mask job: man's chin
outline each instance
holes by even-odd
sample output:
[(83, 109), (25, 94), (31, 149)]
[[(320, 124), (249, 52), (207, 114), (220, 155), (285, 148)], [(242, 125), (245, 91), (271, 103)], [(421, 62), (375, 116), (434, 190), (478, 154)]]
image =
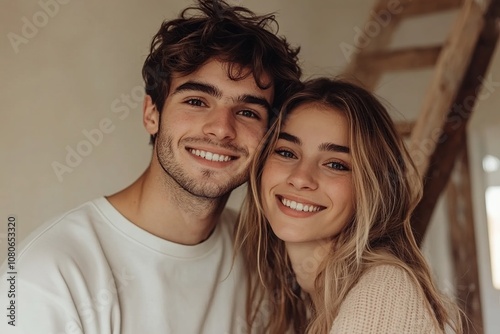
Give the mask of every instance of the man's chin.
[(222, 198), (230, 195), (232, 191), (240, 186), (246, 182), (247, 179), (243, 180), (233, 180), (233, 182), (227, 183), (220, 183), (212, 182), (201, 185), (201, 182), (193, 187), (189, 189), (184, 188), (192, 194), (192, 195), (214, 199)]

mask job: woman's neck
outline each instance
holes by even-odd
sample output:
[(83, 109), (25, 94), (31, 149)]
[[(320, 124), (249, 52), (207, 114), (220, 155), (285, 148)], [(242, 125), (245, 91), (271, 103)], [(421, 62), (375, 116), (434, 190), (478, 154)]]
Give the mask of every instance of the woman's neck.
[(301, 286), (302, 290), (308, 293), (314, 301), (315, 291), (315, 280), (318, 274), (318, 269), (321, 263), (327, 254), (331, 246), (331, 240), (321, 240), (319, 241), (298, 243), (288, 242), (285, 243), (288, 255), (290, 259), (298, 284)]

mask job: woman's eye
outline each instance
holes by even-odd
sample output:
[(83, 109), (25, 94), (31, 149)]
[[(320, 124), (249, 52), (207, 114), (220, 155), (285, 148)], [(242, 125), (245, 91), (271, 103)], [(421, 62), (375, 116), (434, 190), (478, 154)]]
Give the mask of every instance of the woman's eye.
[(287, 150), (282, 149), (278, 149), (274, 151), (276, 152), (275, 153), (286, 158), (296, 158), (294, 154), (291, 152)]
[(204, 105), (204, 102), (203, 101), (199, 99), (193, 99), (195, 98), (191, 99), (190, 99), (186, 101), (187, 104), (195, 106), (200, 107)]
[(339, 162), (330, 162), (325, 165), (332, 169), (337, 170), (344, 171), (348, 171), (350, 170), (349, 167)]
[(254, 118), (258, 119), (260, 118), (258, 114), (256, 112), (249, 110), (242, 110), (238, 112), (238, 115), (242, 115), (242, 116), (250, 118)]

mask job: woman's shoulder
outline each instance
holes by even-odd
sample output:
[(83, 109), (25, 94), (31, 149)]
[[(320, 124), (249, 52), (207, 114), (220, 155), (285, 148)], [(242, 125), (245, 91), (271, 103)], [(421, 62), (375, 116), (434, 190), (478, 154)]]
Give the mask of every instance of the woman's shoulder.
[(416, 288), (417, 284), (406, 270), (399, 266), (390, 264), (383, 264), (369, 267), (361, 276), (356, 286), (361, 286), (362, 288), (366, 284), (372, 285), (380, 287), (387, 286), (400, 286), (406, 288)]
[[(427, 304), (424, 292), (416, 280), (411, 276), (409, 272), (397, 265), (387, 264), (381, 264), (369, 268), (363, 273), (358, 281), (347, 295), (346, 300), (349, 298), (357, 300), (357, 303), (364, 301), (383, 305), (386, 307), (393, 305), (402, 311), (408, 308), (425, 308)], [(404, 306), (402, 310), (400, 306)]]
[(396, 265), (387, 265), (383, 264), (369, 268), (360, 278), (347, 295), (341, 306), (332, 328), (332, 332), (337, 333), (439, 333), (435, 326), (434, 318), (428, 306), (424, 293), (418, 284), (405, 269)]

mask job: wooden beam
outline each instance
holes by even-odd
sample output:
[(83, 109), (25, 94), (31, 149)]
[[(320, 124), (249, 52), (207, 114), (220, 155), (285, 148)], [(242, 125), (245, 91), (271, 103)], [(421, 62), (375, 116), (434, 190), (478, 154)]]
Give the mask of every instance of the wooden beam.
[(448, 111), (452, 104), (472, 57), (474, 47), (484, 25), (482, 8), (473, 0), (468, 0), (463, 7), (448, 40), (447, 44), (443, 49), (435, 69), (434, 76), (429, 87), (418, 119), (412, 133), (410, 145), (410, 151), (416, 161), (418, 170), (422, 176), (428, 170), (429, 159), (437, 144), (437, 140), (441, 135)]
[[(358, 51), (351, 59), (348, 59), (347, 69), (343, 72), (342, 77), (349, 79), (354, 77), (356, 81), (362, 83), (366, 89), (373, 91), (382, 74), (381, 71), (374, 67), (368, 68), (363, 66), (362, 59), (364, 54), (385, 50), (391, 44), (393, 33), (399, 25), (402, 17), (396, 13), (391, 13), (389, 3), (385, 0), (378, 0), (374, 7), (375, 9), (371, 11), (368, 19), (360, 29), (363, 31), (369, 28), (370, 24), (378, 26), (380, 31), (371, 37), (366, 34), (364, 39), (361, 44), (360, 39), (354, 41), (354, 45)], [(386, 20), (383, 25), (379, 23), (379, 18), (386, 14)]]
[[(412, 133), (413, 150), (409, 149), (421, 173), (424, 177), (424, 195), (414, 211), (412, 224), (417, 242), (421, 243), (436, 203), (449, 178), (456, 156), (462, 147), (467, 125), (480, 90), (484, 82), (486, 73), (496, 46), (499, 36), (499, 29), (497, 21), (500, 17), (500, 0), (490, 0), (484, 15), (484, 22), (471, 56), (474, 60), (467, 65), (466, 73), (454, 98), (450, 100), (451, 93), (450, 88), (457, 76), (450, 73), (451, 68), (442, 64), (438, 82), (443, 86), (432, 84), (437, 93), (429, 92), (426, 107), (418, 120)], [(491, 87), (486, 87), (487, 91), (483, 92), (482, 98), (491, 93)], [(439, 109), (429, 105), (430, 101), (441, 107)], [(453, 55), (447, 55), (444, 59), (449, 59)], [(457, 67), (454, 61), (452, 67)], [(449, 100), (448, 105), (443, 102)], [(425, 155), (429, 155), (427, 161)], [(458, 59), (457, 54), (453, 54)]]
[[(356, 55), (348, 59), (348, 65), (342, 76), (346, 78), (355, 78), (355, 81), (362, 83), (364, 87), (371, 91), (375, 90), (376, 84), (380, 79), (385, 66), (389, 66), (389, 62), (381, 61), (373, 66), (365, 66), (364, 60), (371, 55), (387, 49), (390, 44), (394, 32), (403, 18), (458, 8), (464, 0), (420, 0), (416, 1), (412, 0), (378, 0), (375, 4), (365, 24), (360, 30), (364, 32), (364, 37), (353, 41), (354, 46), (357, 52)], [(414, 67), (427, 66), (435, 63), (434, 57), (436, 53), (430, 52), (421, 62), (417, 61), (415, 57), (411, 56), (407, 53), (403, 57), (411, 57), (410, 63), (415, 63)], [(400, 64), (392, 66), (397, 70), (401, 69), (406, 65)], [(376, 33), (376, 29), (369, 34), (370, 28), (378, 28), (380, 32)], [(389, 56), (396, 57), (402, 57), (397, 52)]]
[(422, 47), (408, 48), (399, 50), (385, 51), (367, 52), (360, 55), (358, 61), (362, 68), (367, 68), (367, 70), (382, 71), (386, 72), (407, 70), (411, 70), (434, 66), (440, 54), (442, 47), (440, 46), (432, 46), (430, 47)]
[(403, 137), (409, 137), (414, 126), (414, 122), (412, 121), (398, 121), (400, 122), (396, 122), (395, 125), (397, 132)]
[(468, 157), (466, 146), (466, 139), (464, 135), (462, 139), (462, 145), (464, 148), (456, 160), (454, 169), (451, 176), (446, 193), (447, 204), (448, 208), (449, 228), (451, 240), (452, 260), (455, 274), (456, 298), (457, 303), (469, 319), (463, 319), (463, 327), (464, 333), (468, 333), (483, 334), (483, 324), (480, 291), (480, 285), (478, 269), (475, 234), (474, 226), (471, 182)]
[(401, 15), (405, 17), (409, 17), (413, 16), (422, 15), (455, 9), (460, 7), (464, 0), (416, 0), (401, 0), (397, 1), (391, 0), (387, 0), (377, 5), (381, 8), (387, 8), (391, 3), (396, 4), (402, 7), (402, 11)]

